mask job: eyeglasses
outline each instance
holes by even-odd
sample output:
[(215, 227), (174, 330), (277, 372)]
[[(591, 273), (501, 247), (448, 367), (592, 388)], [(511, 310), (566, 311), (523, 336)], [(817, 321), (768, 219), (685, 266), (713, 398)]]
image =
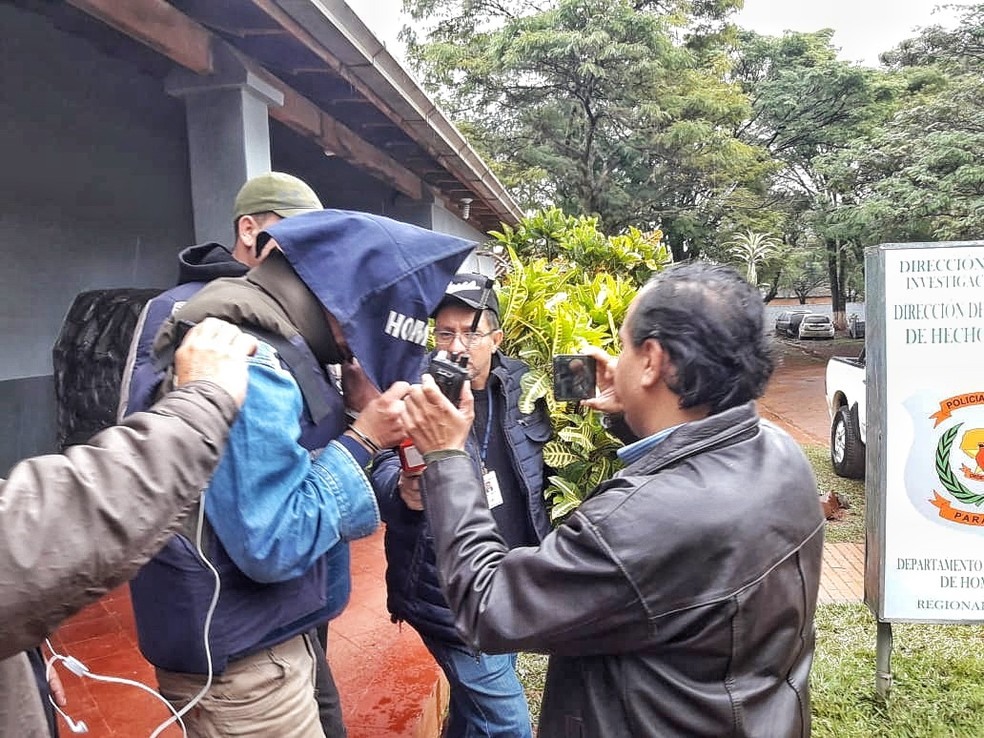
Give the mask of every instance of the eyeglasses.
[(452, 331), (442, 330), (434, 332), (435, 340), (437, 345), (446, 346), (451, 345), (457, 337), (465, 347), (469, 348), (482, 339), (492, 334), (495, 331), (481, 332), (468, 331), (460, 333)]

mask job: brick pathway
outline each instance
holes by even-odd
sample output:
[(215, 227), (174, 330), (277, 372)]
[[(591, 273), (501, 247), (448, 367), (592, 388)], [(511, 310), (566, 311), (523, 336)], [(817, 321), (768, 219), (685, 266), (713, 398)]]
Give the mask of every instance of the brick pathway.
[(864, 543), (855, 543), (829, 542), (825, 544), (818, 602), (824, 604), (859, 602), (863, 600), (864, 556)]

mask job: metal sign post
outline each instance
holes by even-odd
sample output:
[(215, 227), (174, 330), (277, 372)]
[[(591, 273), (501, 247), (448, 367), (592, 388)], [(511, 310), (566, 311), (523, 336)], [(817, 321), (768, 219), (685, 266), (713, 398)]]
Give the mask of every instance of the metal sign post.
[(867, 355), (866, 522), (865, 602), (878, 620), (876, 691), (884, 697), (891, 689), (892, 622), (984, 623), (984, 339), (984, 241), (879, 245), (866, 250)]

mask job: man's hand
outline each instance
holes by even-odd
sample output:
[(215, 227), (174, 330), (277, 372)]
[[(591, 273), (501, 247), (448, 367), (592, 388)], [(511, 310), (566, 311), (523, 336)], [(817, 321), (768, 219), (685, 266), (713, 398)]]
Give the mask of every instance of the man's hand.
[(404, 403), (403, 399), (410, 387), (407, 382), (397, 381), (383, 393), (378, 395), (365, 406), (352, 426), (369, 438), (380, 448), (394, 448), (407, 436), (404, 427)]
[(597, 370), (596, 375), (596, 381), (598, 392), (597, 397), (581, 400), (580, 404), (585, 407), (608, 414), (615, 414), (623, 412), (623, 405), (615, 390), (614, 383), (615, 368), (619, 359), (611, 356), (606, 352), (594, 346), (589, 346), (582, 350), (583, 354), (593, 357), (596, 361)]
[(47, 675), (48, 686), (51, 697), (54, 702), (58, 707), (63, 708), (67, 706), (67, 697), (63, 685), (57, 672), (53, 667), (49, 667)]
[(442, 393), (431, 375), (424, 373), (421, 385), (413, 385), (405, 399), (406, 409), (403, 421), (409, 436), (420, 453), (425, 454), (433, 451), (451, 449), (463, 450), (471, 429), (474, 418), (473, 396), (470, 390), (470, 382), (466, 381), (462, 389), (459, 407), (455, 407)]
[(424, 508), (421, 492), (421, 474), (408, 475), (401, 470), (398, 480), (398, 488), (400, 497), (408, 509), (421, 512)]
[(240, 407), (244, 401), (248, 382), (247, 358), (256, 352), (257, 340), (231, 324), (219, 319), (209, 317), (196, 325), (188, 332), (175, 354), (175, 387), (199, 380), (206, 380), (217, 384), (230, 394)]
[(382, 394), (369, 379), (356, 359), (341, 365), (341, 378), (342, 388), (345, 404), (348, 409), (360, 414), (368, 404)]

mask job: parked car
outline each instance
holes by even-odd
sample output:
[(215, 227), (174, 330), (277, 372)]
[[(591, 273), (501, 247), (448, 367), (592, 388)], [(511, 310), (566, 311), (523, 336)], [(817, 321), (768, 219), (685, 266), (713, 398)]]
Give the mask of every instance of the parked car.
[(829, 316), (821, 314), (809, 314), (803, 316), (798, 327), (798, 339), (830, 339), (834, 338), (834, 328), (832, 320)]
[(865, 473), (866, 435), (866, 373), (865, 350), (864, 347), (856, 358), (839, 356), (832, 357), (828, 362), (825, 377), (825, 386), (827, 405), (831, 420), (830, 457), (835, 472), (842, 477), (853, 478), (863, 478)]
[(808, 309), (793, 309), (795, 310), (783, 311), (777, 316), (775, 324), (775, 331), (776, 335), (784, 335), (794, 337), (798, 336), (798, 326), (802, 316), (813, 312)]
[(848, 328), (848, 333), (851, 338), (865, 338), (865, 318), (861, 315), (853, 312), (848, 318), (847, 322)]

